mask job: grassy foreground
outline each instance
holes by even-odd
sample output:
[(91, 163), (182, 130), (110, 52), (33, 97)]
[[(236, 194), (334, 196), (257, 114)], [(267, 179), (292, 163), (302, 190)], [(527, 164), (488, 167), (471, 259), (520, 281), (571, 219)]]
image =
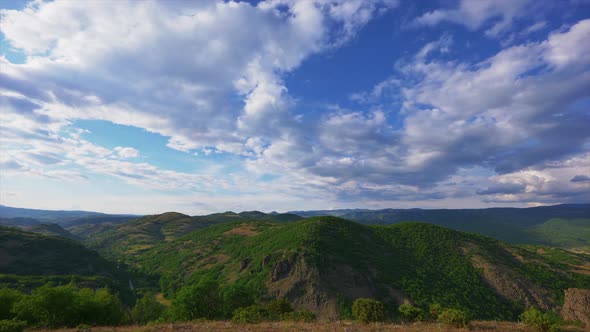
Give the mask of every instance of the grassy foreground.
[[(251, 332), (284, 331), (294, 332), (298, 331), (323, 332), (378, 332), (395, 331), (400, 332), (404, 331), (413, 332), (423, 331), (427, 332), (432, 331), (503, 331), (507, 332), (514, 331), (532, 331), (522, 324), (514, 322), (490, 321), (472, 321), (469, 328), (453, 328), (437, 323), (427, 323), (423, 322), (404, 324), (375, 323), (365, 324), (359, 322), (349, 321), (321, 322), (306, 323), (302, 322), (267, 322), (255, 324), (237, 324), (227, 321), (203, 321), (205, 322), (181, 323), (172, 323), (140, 326), (94, 327), (87, 329), (65, 329), (49, 330), (39, 329), (27, 331), (42, 332), (46, 331), (57, 332), (157, 332), (161, 331), (172, 332), (206, 331), (211, 332), (251, 331)], [(561, 331), (566, 332), (584, 332), (584, 328), (573, 326), (562, 326)]]

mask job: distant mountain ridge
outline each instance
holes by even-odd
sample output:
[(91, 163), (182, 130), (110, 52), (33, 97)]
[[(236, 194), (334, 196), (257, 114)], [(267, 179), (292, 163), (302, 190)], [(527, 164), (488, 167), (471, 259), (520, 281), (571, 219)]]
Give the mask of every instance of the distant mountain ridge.
[[(291, 213), (307, 217), (323, 215), (332, 215), (365, 224), (392, 224), (409, 221), (426, 222), (462, 231), (478, 233), (511, 243), (551, 245), (571, 249), (579, 249), (590, 253), (590, 204), (563, 204), (559, 205), (534, 207), (528, 208), (496, 208), (474, 209), (385, 209), (377, 210), (355, 209), (304, 211), (291, 211)], [(555, 231), (558, 224), (563, 227), (556, 229), (567, 229), (567, 233), (560, 234), (559, 240), (555, 238)]]

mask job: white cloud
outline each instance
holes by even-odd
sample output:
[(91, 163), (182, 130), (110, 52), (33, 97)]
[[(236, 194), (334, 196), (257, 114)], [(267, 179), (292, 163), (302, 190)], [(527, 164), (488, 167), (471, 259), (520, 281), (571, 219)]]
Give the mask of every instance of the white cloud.
[(139, 157), (140, 154), (138, 150), (134, 148), (130, 147), (121, 147), (119, 146), (114, 148), (114, 150), (120, 158), (124, 159), (135, 158)]
[(490, 20), (496, 18), (497, 22), (493, 24), (490, 28), (485, 31), (487, 35), (495, 37), (509, 29), (516, 18), (532, 10), (531, 6), (535, 3), (530, 0), (479, 0), (475, 1), (467, 0), (460, 0), (458, 8), (452, 9), (437, 9), (424, 14), (414, 20), (414, 25), (425, 26), (434, 26), (444, 21), (455, 22), (453, 23), (462, 24), (472, 30), (478, 29)]

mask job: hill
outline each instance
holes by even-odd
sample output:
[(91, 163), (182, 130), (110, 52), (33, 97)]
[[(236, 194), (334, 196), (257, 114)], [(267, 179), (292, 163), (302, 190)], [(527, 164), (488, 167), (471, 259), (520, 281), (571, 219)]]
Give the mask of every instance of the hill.
[(57, 224), (49, 223), (47, 224), (41, 224), (25, 227), (23, 228), (30, 232), (42, 234), (50, 236), (57, 236), (65, 238), (76, 241), (79, 241), (80, 239)]
[(122, 224), (116, 225), (105, 231), (91, 234), (86, 242), (88, 246), (99, 251), (107, 257), (119, 259), (133, 257), (142, 252), (151, 248), (159, 243), (171, 241), (181, 236), (196, 230), (220, 223), (255, 219), (281, 222), (299, 220), (303, 218), (290, 214), (266, 214), (256, 211), (237, 213), (229, 211), (203, 216), (190, 216), (175, 212), (169, 212), (162, 214), (145, 216)]
[(38, 287), (50, 281), (59, 284), (65, 284), (71, 281), (84, 286), (95, 287), (107, 286), (113, 289), (125, 292), (129, 279), (128, 274), (100, 256), (97, 252), (85, 248), (82, 244), (65, 238), (34, 233), (11, 227), (0, 227), (0, 288), (7, 286), (13, 288), (26, 290)]
[(290, 223), (279, 223), (264, 221), (237, 221), (223, 223), (194, 231), (182, 237), (156, 245), (136, 255), (133, 260), (136, 267), (160, 276), (160, 283), (167, 296), (172, 298), (183, 288), (205, 280), (216, 280), (222, 288), (237, 285), (247, 288), (261, 301), (276, 298), (286, 298), (298, 307), (314, 311), (322, 318), (350, 317), (350, 302), (359, 297), (373, 297), (385, 302), (392, 315), (399, 304), (409, 301), (424, 308), (433, 303), (466, 310), (475, 318), (488, 319), (515, 319), (525, 306), (534, 305), (546, 309), (560, 307), (565, 289), (571, 287), (590, 288), (590, 276), (585, 268), (590, 264), (590, 257), (557, 249), (545, 251), (536, 247), (522, 247), (510, 245), (484, 236), (460, 232), (429, 224), (419, 223), (405, 223), (383, 226), (369, 226), (334, 217), (317, 217)]
[(544, 227), (540, 225), (552, 219), (560, 219), (560, 226), (567, 228), (570, 234), (586, 234), (590, 226), (590, 204), (563, 204), (561, 205), (536, 207), (530, 208), (500, 208), (478, 209), (408, 209), (356, 210), (345, 209), (341, 210), (295, 211), (293, 213), (303, 216), (332, 215), (366, 224), (393, 224), (408, 221), (426, 222), (458, 230), (477, 233), (515, 244), (541, 244), (557, 246), (568, 249), (581, 249), (590, 247), (590, 236), (566, 237), (556, 241), (554, 237), (548, 235), (544, 230), (551, 229), (552, 222)]

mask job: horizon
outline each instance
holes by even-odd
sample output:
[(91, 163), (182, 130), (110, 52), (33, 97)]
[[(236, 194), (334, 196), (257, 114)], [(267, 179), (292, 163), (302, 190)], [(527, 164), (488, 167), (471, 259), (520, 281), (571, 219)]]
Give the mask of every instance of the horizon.
[(590, 202), (590, 7), (590, 2), (517, 0), (447, 1), (431, 0), (418, 3), (398, 0), (352, 1), (243, 1), (233, 2), (35, 1), (19, 0), (0, 4), (0, 204), (47, 210), (77, 210), (116, 214), (152, 214), (173, 211), (194, 215), (225, 211), (285, 211), (356, 209), (456, 209), (506, 207), (527, 207)]
[[(401, 208), (389, 207), (378, 209), (355, 208), (331, 209), (305, 210), (271, 211), (249, 210), (234, 211), (228, 210), (211, 212), (200, 215), (204, 215), (231, 212), (237, 214), (247, 212), (261, 212), (265, 214), (269, 214), (273, 213), (284, 214), (299, 212), (333, 211), (352, 210), (364, 210), (368, 211), (391, 210), (472, 210), (495, 209), (525, 209), (543, 207), (553, 207), (567, 205), (590, 205), (590, 203), (561, 203), (563, 204), (543, 205), (524, 207), (516, 207), (498, 206), (479, 208)], [(17, 209), (56, 212), (80, 212), (101, 214), (110, 215), (133, 216), (140, 216), (158, 215), (168, 213), (178, 213), (190, 216), (200, 216), (196, 214), (185, 213), (181, 211), (163, 211), (155, 213), (142, 213), (138, 214), (132, 213), (110, 213), (99, 211), (77, 210), (47, 209), (41, 209), (26, 207), (22, 207), (8, 206), (0, 204), (0, 207)]]

